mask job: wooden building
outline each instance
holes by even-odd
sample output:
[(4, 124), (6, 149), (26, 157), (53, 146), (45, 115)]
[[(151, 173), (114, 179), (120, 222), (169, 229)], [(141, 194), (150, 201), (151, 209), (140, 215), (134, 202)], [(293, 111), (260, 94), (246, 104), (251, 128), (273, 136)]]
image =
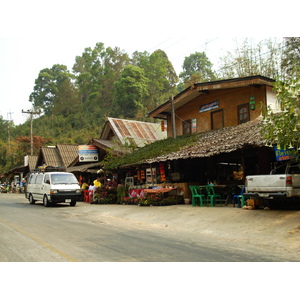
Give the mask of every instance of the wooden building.
[[(274, 81), (275, 80), (258, 75), (248, 77), (222, 80), (209, 82), (197, 83), (183, 91), (174, 97), (174, 107), (176, 135), (181, 135), (186, 134), (203, 132), (238, 125), (255, 119), (261, 115), (261, 104), (265, 107), (268, 105), (275, 106), (276, 102), (276, 93), (272, 90)], [(172, 106), (171, 99), (149, 113), (148, 117), (163, 119), (167, 121), (167, 130), (168, 136), (172, 136), (173, 131), (172, 114)]]
[(273, 149), (265, 145), (264, 138), (260, 132), (262, 121), (261, 113), (263, 108), (267, 106), (276, 107), (276, 95), (273, 89), (274, 80), (258, 75), (253, 76), (208, 82), (196, 83), (175, 96), (173, 100), (169, 100), (149, 113), (147, 117), (158, 118), (165, 123), (168, 137), (194, 134), (197, 138), (195, 143), (160, 156), (146, 159), (135, 167), (141, 171), (142, 166), (157, 170), (155, 178), (159, 178), (159, 170), (163, 167), (166, 180), (184, 188), (185, 196), (189, 195), (188, 185), (193, 184), (205, 184), (212, 182), (219, 184), (242, 185), (246, 175), (268, 173), (271, 169), (271, 164), (276, 160)]

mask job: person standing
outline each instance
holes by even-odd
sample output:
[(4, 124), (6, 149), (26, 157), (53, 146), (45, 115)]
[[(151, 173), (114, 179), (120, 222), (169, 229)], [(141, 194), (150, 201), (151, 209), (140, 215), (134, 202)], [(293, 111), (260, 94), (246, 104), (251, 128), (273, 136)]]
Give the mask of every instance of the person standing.
[(100, 177), (99, 177), (93, 181), (95, 187), (97, 188), (101, 188), (101, 186)]

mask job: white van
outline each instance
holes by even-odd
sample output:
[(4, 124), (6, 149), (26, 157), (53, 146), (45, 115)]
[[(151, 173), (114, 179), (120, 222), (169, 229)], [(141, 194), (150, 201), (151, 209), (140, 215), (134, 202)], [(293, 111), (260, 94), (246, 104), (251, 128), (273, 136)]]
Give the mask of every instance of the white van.
[(75, 206), (77, 201), (81, 199), (81, 192), (79, 184), (74, 174), (65, 172), (41, 172), (37, 171), (30, 174), (27, 181), (26, 191), (25, 196), (29, 201), (30, 204), (33, 204), (37, 201), (43, 201), (44, 206), (50, 206), (50, 204), (63, 203), (68, 203), (72, 206)]

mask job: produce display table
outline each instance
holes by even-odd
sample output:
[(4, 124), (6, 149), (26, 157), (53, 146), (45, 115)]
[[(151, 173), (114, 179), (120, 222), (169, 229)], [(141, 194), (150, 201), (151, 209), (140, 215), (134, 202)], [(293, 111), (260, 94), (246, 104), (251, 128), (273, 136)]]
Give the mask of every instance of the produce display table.
[(160, 188), (158, 189), (144, 189), (144, 193), (166, 193), (172, 190), (177, 189), (175, 188)]

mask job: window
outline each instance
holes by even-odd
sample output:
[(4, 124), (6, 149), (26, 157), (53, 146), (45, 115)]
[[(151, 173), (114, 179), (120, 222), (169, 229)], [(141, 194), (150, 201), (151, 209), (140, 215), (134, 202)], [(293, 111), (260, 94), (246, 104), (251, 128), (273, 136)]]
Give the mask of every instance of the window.
[(28, 180), (28, 184), (32, 184), (35, 183), (36, 175), (35, 174), (31, 174)]
[(249, 121), (250, 120), (249, 109), (249, 104), (247, 103), (248, 104), (239, 105), (238, 108), (238, 124), (241, 124)]
[(191, 132), (191, 118), (190, 120), (186, 120), (182, 122), (182, 125), (183, 135), (187, 134), (191, 134), (192, 130)]
[(37, 174), (36, 183), (37, 184), (41, 184), (43, 180), (44, 175), (43, 174), (39, 174), (38, 176)]
[(50, 182), (50, 178), (49, 174), (46, 174), (44, 178), (44, 182), (47, 183), (47, 181)]
[(223, 128), (224, 126), (223, 110), (219, 110), (211, 113), (211, 118), (212, 130)]

